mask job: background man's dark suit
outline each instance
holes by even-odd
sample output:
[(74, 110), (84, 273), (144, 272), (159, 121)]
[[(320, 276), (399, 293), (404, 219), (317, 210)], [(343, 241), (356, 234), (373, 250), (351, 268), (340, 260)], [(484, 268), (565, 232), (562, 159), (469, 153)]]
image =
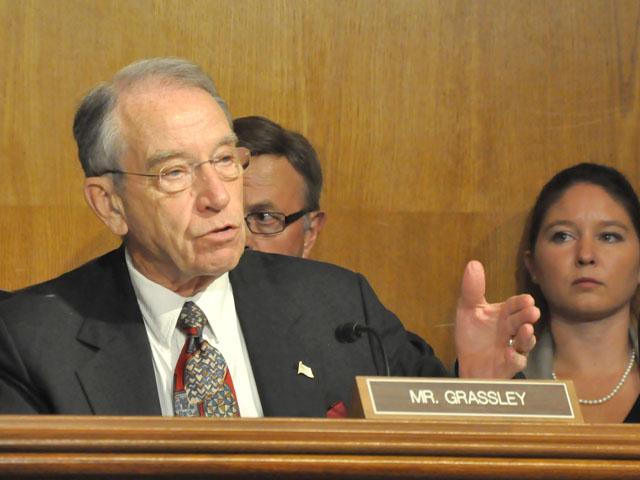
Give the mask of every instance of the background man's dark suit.
[[(27, 289), (0, 304), (0, 413), (52, 413), (118, 415), (157, 415), (161, 414), (148, 339), (124, 260), (124, 250), (119, 249), (49, 282)], [(349, 402), (356, 375), (374, 375), (383, 370), (379, 350), (365, 337), (352, 344), (341, 344), (335, 338), (335, 328), (345, 322), (356, 321), (375, 327), (384, 338), (393, 375), (440, 376), (448, 373), (431, 352), (421, 353), (407, 341), (406, 332), (395, 316), (383, 307), (363, 277), (335, 266), (288, 257), (247, 251), (230, 275), (237, 310), (265, 416), (324, 416), (334, 402)], [(315, 379), (297, 373), (299, 361), (312, 369)]]

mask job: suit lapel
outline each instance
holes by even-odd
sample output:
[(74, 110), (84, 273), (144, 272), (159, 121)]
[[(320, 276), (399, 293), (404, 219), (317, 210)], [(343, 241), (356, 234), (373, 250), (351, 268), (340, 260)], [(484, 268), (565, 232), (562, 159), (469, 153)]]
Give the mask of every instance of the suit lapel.
[(99, 292), (93, 300), (90, 311), (78, 333), (77, 340), (95, 351), (93, 359), (77, 367), (76, 374), (93, 412), (100, 415), (118, 414), (127, 415), (161, 415), (151, 351), (146, 332), (126, 267), (123, 248), (112, 254), (113, 258), (108, 264), (104, 282), (105, 288)]
[[(239, 265), (230, 275), (236, 309), (249, 354), (251, 365), (265, 416), (324, 416), (329, 406), (324, 398), (322, 387), (324, 375), (322, 357), (322, 351), (310, 337), (313, 332), (306, 328), (303, 308), (278, 287), (274, 277), (265, 275), (266, 268), (253, 253), (245, 253)], [(301, 368), (305, 373), (298, 373), (300, 362), (310, 369)]]
[[(308, 317), (304, 312), (304, 300), (293, 299), (277, 280), (277, 273), (270, 272), (264, 256), (250, 252), (244, 254), (237, 268), (230, 272), (235, 304), (265, 416), (325, 416), (333, 400), (326, 397), (325, 379), (329, 378), (324, 366), (327, 347), (315, 338), (316, 329), (308, 323)], [(77, 340), (96, 353), (91, 360), (77, 367), (76, 373), (93, 413), (103, 415), (161, 415), (151, 351), (142, 318), (124, 260), (123, 248), (105, 257), (104, 287), (85, 309), (85, 319), (77, 335)], [(303, 372), (299, 373), (300, 361)]]

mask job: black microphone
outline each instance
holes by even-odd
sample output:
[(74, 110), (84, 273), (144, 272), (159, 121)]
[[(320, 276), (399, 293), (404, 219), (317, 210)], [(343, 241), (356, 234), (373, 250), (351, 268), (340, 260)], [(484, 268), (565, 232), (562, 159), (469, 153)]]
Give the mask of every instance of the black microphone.
[(376, 340), (379, 346), (383, 358), (385, 370), (385, 376), (391, 376), (388, 358), (383, 343), (379, 334), (374, 328), (355, 322), (349, 322), (337, 327), (335, 331), (335, 335), (337, 340), (342, 343), (353, 343), (365, 333), (371, 334)]

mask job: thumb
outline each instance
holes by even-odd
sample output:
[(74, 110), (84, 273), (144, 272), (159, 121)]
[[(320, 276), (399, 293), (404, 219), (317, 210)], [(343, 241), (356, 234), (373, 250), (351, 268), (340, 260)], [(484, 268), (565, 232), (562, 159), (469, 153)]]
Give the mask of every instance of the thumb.
[(461, 289), (460, 305), (464, 307), (474, 307), (480, 304), (486, 303), (485, 296), (485, 275), (483, 266), (479, 261), (473, 260), (467, 264), (463, 274)]

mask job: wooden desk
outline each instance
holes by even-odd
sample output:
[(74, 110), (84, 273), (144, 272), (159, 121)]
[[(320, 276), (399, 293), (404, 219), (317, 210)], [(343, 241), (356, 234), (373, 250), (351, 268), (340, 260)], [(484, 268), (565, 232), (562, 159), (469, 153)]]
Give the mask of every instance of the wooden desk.
[(135, 417), (4, 416), (0, 416), (0, 477), (9, 478), (31, 475), (41, 478), (97, 475), (101, 478), (177, 477), (181, 475), (238, 478), (371, 478), (552, 479), (640, 478), (640, 425), (596, 425), (484, 423), (301, 419), (234, 419), (226, 420)]

